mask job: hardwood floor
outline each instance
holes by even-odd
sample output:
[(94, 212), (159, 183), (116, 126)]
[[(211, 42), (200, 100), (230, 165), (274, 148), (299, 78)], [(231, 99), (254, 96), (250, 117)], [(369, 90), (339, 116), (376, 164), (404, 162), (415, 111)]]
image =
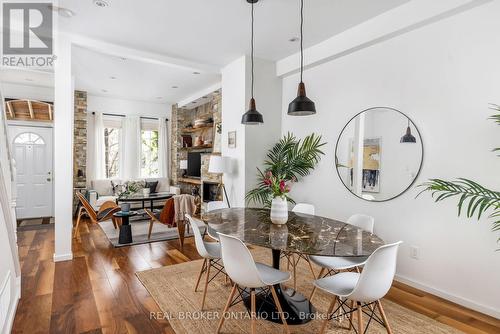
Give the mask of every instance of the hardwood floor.
[[(52, 261), (54, 250), (54, 230), (50, 228), (18, 232), (20, 257), (22, 272), (22, 297), (19, 303), (12, 333), (174, 333), (167, 320), (156, 319), (150, 320), (149, 313), (160, 311), (155, 302), (135, 276), (135, 272), (147, 269), (180, 263), (200, 258), (197, 253), (192, 238), (186, 238), (183, 250), (179, 249), (178, 240), (119, 248), (113, 248), (100, 228), (81, 223), (80, 230), (80, 238), (73, 242), (74, 260), (56, 263)], [(387, 297), (393, 301), (468, 333), (500, 333), (500, 320), (495, 319), (467, 309), (439, 298), (396, 282)]]

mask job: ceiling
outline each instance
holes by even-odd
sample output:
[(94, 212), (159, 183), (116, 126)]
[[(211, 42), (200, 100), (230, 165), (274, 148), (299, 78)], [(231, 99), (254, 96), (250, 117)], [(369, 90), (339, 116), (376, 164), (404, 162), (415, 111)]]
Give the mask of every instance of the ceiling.
[[(249, 53), (250, 21), (250, 5), (244, 0), (162, 0), (105, 0), (109, 5), (103, 8), (94, 5), (93, 0), (59, 0), (60, 6), (70, 9), (77, 15), (69, 19), (60, 20), (61, 27), (68, 31), (141, 50), (159, 53), (208, 64), (223, 66), (241, 55)], [(305, 0), (305, 46), (311, 46), (371, 18), (409, 1), (405, 0)], [(255, 34), (256, 56), (264, 59), (277, 60), (298, 52), (299, 44), (288, 40), (299, 35), (299, 0), (261, 0), (255, 6)]]
[(197, 74), (187, 70), (129, 59), (108, 55), (78, 47), (74, 47), (72, 51), (73, 55), (73, 73), (75, 77), (75, 88), (86, 91), (92, 95), (96, 95), (162, 103), (174, 103), (197, 91), (220, 81), (220, 76), (216, 74), (205, 73)]
[[(137, 50), (220, 68), (243, 54), (249, 54), (250, 24), (249, 20), (250, 6), (245, 0), (162, 0), (105, 0), (109, 5), (103, 8), (96, 6), (93, 0), (59, 0), (59, 6), (72, 10), (75, 15), (69, 18), (60, 16), (59, 24), (63, 30), (89, 38), (122, 46)], [(89, 49), (73, 47), (73, 70), (76, 88), (97, 95), (160, 103), (175, 103), (220, 81), (220, 73), (207, 73), (195, 74), (187, 68), (163, 65), (159, 62), (147, 62), (127, 58), (127, 53), (119, 56), (106, 54), (106, 50)], [(313, 45), (402, 4), (410, 0), (305, 0), (305, 47)], [(291, 43), (290, 39), (299, 35), (299, 0), (260, 0), (255, 6), (255, 44), (257, 57), (270, 60), (278, 60), (297, 52), (299, 47), (298, 40)], [(27, 85), (53, 87), (53, 76), (41, 73), (0, 69), (1, 81)]]

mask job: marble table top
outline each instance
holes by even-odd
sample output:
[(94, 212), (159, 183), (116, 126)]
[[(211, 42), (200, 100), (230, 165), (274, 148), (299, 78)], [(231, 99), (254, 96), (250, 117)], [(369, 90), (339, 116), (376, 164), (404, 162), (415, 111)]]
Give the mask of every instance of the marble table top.
[(383, 240), (375, 235), (343, 222), (323, 217), (299, 213), (289, 212), (289, 219), (286, 225), (274, 225), (270, 219), (270, 211), (266, 209), (243, 208), (220, 209), (204, 214), (201, 218), (208, 224), (210, 228), (220, 233), (236, 236), (248, 244), (274, 249), (312, 255), (355, 257), (368, 256), (380, 246), (384, 244)]

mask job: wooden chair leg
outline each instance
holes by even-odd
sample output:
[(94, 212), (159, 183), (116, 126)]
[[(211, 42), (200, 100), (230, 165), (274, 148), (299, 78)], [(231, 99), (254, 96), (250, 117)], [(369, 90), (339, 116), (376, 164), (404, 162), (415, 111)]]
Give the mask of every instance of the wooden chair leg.
[(392, 331), (390, 326), (383, 308), (380, 300), (379, 299), (376, 303), (378, 309), (380, 313), (385, 324), (386, 328), (388, 334), (392, 334)]
[(205, 271), (205, 267), (206, 265), (207, 259), (204, 259), (203, 263), (200, 270), (196, 285), (194, 290), (196, 293), (198, 288), (203, 272)]
[(256, 302), (255, 289), (252, 288), (251, 291), (251, 332), (252, 334), (256, 334)]
[(306, 261), (308, 262), (309, 268), (312, 274), (313, 278), (317, 277), (316, 276), (314, 270), (312, 266), (312, 264), (308, 256), (306, 256)]
[(292, 254), (292, 263), (293, 269), (292, 267), (293, 273), (293, 289), (296, 290), (297, 290), (297, 286), (296, 269), (297, 265), (299, 260), (295, 261), (295, 254)]
[(356, 311), (357, 315), (358, 329), (358, 333), (363, 334), (364, 332), (363, 324), (362, 311), (362, 306), (361, 302), (357, 302), (357, 309)]
[(354, 313), (354, 302), (352, 299), (350, 302), (350, 309), (351, 313), (349, 315), (349, 329), (350, 331), (353, 327)]
[(213, 260), (207, 259), (206, 268), (206, 273), (205, 286), (203, 294), (202, 302), (201, 306), (201, 310), (203, 310), (205, 302), (207, 291), (209, 279), (210, 273), (211, 261)]
[(290, 332), (286, 321), (285, 315), (283, 311), (279, 300), (275, 290), (274, 286), (270, 286), (270, 289), (275, 303), (279, 313), (281, 319), (285, 330), (287, 334), (291, 333)]
[(177, 224), (177, 226), (179, 237), (180, 248), (182, 249), (183, 247), (185, 235), (185, 222), (183, 221), (178, 221)]
[[(309, 299), (311, 302), (314, 295), (316, 290), (316, 286), (313, 286), (313, 289), (309, 298)], [(320, 279), (326, 269), (325, 268), (321, 268), (320, 272), (317, 277), (317, 279)]]
[(155, 220), (151, 219), (150, 222), (148, 233), (148, 239), (150, 239), (153, 227), (154, 221)]
[(330, 316), (332, 313), (337, 301), (337, 297), (335, 295), (329, 307), (327, 312), (327, 316), (323, 323), (319, 333), (322, 334), (323, 334), (326, 328), (329, 321)]
[(85, 208), (81, 207), (80, 208), (78, 214), (77, 221), (75, 227), (75, 229), (73, 237), (76, 237), (78, 232), (78, 230), (82, 215), (83, 215), (83, 209)]
[(229, 308), (235, 293), (236, 293), (237, 288), (236, 284), (233, 284), (233, 286), (226, 304), (224, 310), (223, 310), (221, 318), (216, 331), (217, 334), (221, 332), (220, 331), (223, 325), (225, 319), (225, 315), (227, 312)]

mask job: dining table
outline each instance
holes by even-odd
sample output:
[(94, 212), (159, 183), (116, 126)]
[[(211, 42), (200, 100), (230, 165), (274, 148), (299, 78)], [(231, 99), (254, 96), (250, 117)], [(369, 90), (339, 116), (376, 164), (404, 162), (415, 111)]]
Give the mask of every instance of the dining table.
[[(384, 245), (384, 241), (376, 235), (344, 222), (320, 216), (293, 212), (289, 211), (288, 222), (282, 225), (273, 224), (270, 218), (270, 210), (257, 208), (231, 208), (212, 211), (202, 215), (202, 220), (208, 225), (207, 232), (215, 238), (220, 233), (237, 237), (246, 244), (267, 248), (271, 250), (272, 264), (273, 268), (280, 269), (280, 259), (283, 252), (290, 253), (295, 253), (305, 257), (312, 255), (335, 257), (367, 257), (379, 247)], [(292, 325), (304, 324), (314, 319), (316, 310), (312, 303), (300, 292), (288, 287), (278, 284), (274, 286), (283, 310), (287, 315), (287, 322)], [(267, 293), (258, 293), (256, 309), (259, 317), (274, 322), (281, 322), (280, 318), (271, 294)], [(244, 295), (243, 302), (250, 311), (250, 292)]]

